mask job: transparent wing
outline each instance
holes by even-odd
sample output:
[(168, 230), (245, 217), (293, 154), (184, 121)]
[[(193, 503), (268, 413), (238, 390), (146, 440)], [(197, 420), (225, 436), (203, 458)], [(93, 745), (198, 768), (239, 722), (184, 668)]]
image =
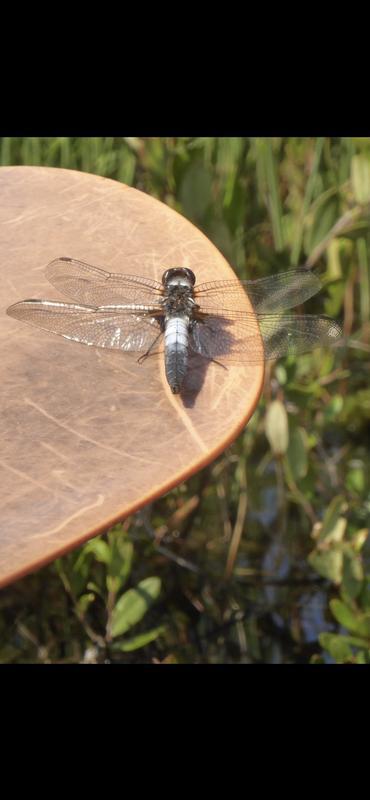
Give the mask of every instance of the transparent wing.
[(26, 300), (15, 304), (7, 309), (8, 315), (44, 330), (60, 335), (65, 338), (89, 345), (134, 352), (147, 351), (161, 334), (161, 321), (156, 316), (152, 316), (148, 313), (132, 312), (106, 308), (97, 308), (54, 301), (34, 300)]
[(112, 273), (102, 269), (74, 259), (63, 257), (53, 261), (46, 267), (45, 274), (48, 279), (56, 289), (75, 300), (96, 306), (127, 303), (149, 305), (159, 304), (163, 295), (162, 286), (159, 282), (142, 277)]
[(250, 363), (254, 364), (292, 354), (297, 354), (311, 350), (318, 346), (331, 346), (343, 335), (340, 326), (329, 317), (309, 315), (289, 315), (283, 316), (271, 314), (243, 315), (228, 318), (215, 315), (194, 323), (190, 339), (192, 350), (207, 358)]
[(218, 308), (227, 309), (237, 309), (239, 301), (244, 299), (246, 293), (255, 310), (259, 312), (274, 313), (292, 308), (304, 302), (320, 290), (321, 284), (319, 278), (307, 269), (296, 269), (252, 281), (238, 281), (232, 280), (207, 282), (195, 287), (195, 297), (202, 311), (212, 313)]

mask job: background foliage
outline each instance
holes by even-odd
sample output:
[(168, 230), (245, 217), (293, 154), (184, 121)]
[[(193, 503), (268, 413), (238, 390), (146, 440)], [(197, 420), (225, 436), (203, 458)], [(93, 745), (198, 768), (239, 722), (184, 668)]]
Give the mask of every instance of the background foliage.
[(0, 662), (73, 662), (236, 663), (343, 662), (370, 663), (370, 627), (369, 538), (370, 486), (369, 422), (370, 418), (369, 349), (370, 139), (116, 138), (0, 138), (0, 163), (50, 166), (89, 171), (122, 181), (155, 196), (195, 222), (221, 250), (241, 277), (255, 278), (304, 263), (312, 265), (327, 283), (325, 290), (307, 304), (307, 311), (330, 314), (343, 322), (346, 345), (332, 352), (319, 351), (275, 363), (267, 369), (264, 395), (250, 423), (236, 443), (208, 467), (140, 513), (53, 564), (3, 590), (0, 596)]

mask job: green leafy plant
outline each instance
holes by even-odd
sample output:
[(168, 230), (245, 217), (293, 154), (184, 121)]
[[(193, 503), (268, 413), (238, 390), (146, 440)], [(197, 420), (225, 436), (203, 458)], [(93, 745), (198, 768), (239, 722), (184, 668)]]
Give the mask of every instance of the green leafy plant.
[(361, 552), (368, 538), (369, 529), (361, 529), (349, 535), (347, 528), (348, 524), (344, 513), (347, 509), (344, 497), (338, 496), (330, 504), (321, 522), (315, 526), (312, 535), (316, 543), (315, 547), (309, 556), (309, 562), (316, 571), (336, 587), (339, 596), (332, 598), (329, 604), (331, 613), (341, 629), (340, 633), (323, 632), (319, 636), (320, 644), (337, 663), (370, 663), (370, 575), (365, 574)]
[[(161, 592), (161, 580), (157, 577), (149, 577), (142, 580), (134, 587), (122, 592), (131, 574), (134, 552), (133, 544), (124, 533), (121, 525), (110, 530), (106, 538), (99, 537), (92, 540), (82, 548), (77, 558), (70, 558), (69, 568), (65, 566), (65, 560), (56, 561), (56, 568), (65, 589), (72, 601), (75, 613), (89, 637), (105, 655), (119, 651), (129, 653), (155, 641), (165, 628), (160, 626), (136, 633), (132, 629), (138, 627)], [(99, 600), (105, 605), (106, 613), (102, 631), (93, 628), (88, 616), (89, 609)], [(103, 568), (96, 571), (95, 581), (91, 579), (91, 556)]]

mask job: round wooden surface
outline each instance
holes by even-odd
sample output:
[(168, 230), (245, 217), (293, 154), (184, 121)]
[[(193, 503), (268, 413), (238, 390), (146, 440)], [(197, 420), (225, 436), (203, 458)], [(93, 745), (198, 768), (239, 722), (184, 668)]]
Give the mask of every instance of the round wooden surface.
[[(160, 280), (165, 268), (186, 265), (194, 271), (198, 282), (236, 277), (222, 255), (196, 227), (164, 204), (139, 191), (112, 180), (70, 170), (33, 167), (5, 167), (0, 169), (0, 249), (2, 270), (0, 332), (1, 363), (0, 546), (0, 586), (7, 583), (61, 555), (156, 498), (214, 459), (240, 433), (256, 407), (263, 381), (263, 366), (231, 364), (225, 369), (196, 356), (183, 395), (172, 395), (165, 379), (163, 357), (157, 354), (139, 365), (134, 355), (83, 346), (18, 322), (6, 316), (6, 307), (25, 298), (64, 299), (49, 283), (43, 273), (48, 263), (61, 255), (79, 259), (115, 272), (142, 275)], [(245, 309), (252, 310), (246, 297)]]

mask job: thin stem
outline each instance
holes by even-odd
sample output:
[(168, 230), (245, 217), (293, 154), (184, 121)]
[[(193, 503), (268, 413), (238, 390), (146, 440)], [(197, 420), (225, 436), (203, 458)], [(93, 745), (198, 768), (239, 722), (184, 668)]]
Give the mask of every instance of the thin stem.
[(225, 571), (225, 576), (228, 580), (232, 573), (240, 544), (247, 512), (248, 503), (247, 488), (247, 481), (245, 461), (243, 457), (239, 464), (240, 486), (240, 494), (239, 498), (236, 522), (233, 530), (229, 547), (227, 561)]
[(320, 258), (334, 238), (352, 227), (354, 222), (358, 220), (363, 213), (363, 207), (357, 205), (355, 208), (348, 211), (339, 219), (324, 238), (314, 249), (306, 261), (305, 266), (310, 269)]

